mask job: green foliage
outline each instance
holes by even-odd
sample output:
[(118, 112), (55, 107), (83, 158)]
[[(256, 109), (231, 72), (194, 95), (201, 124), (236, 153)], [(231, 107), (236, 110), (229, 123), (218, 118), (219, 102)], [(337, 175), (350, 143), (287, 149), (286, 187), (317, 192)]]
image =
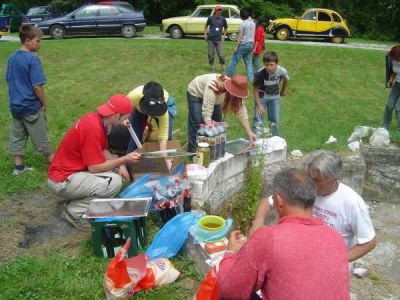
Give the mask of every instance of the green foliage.
[[(361, 36), (383, 40), (400, 38), (400, 26), (397, 25), (400, 18), (400, 2), (397, 0), (386, 0), (376, 1), (372, 0), (360, 1), (336, 0), (278, 0), (274, 1), (254, 0), (233, 0), (227, 1), (205, 0), (183, 0), (185, 1), (173, 0), (166, 1), (160, 0), (128, 0), (136, 9), (143, 10), (148, 24), (160, 23), (162, 19), (182, 15), (186, 15), (194, 10), (197, 5), (204, 4), (214, 4), (221, 3), (238, 5), (241, 8), (246, 8), (250, 11), (252, 18), (261, 17), (266, 20), (282, 17), (291, 17), (296, 14), (299, 15), (303, 9), (314, 7), (319, 7), (337, 10), (349, 23), (354, 36)], [(66, 0), (53, 0), (50, 2), (64, 11), (70, 11), (78, 7), (83, 3), (88, 3), (94, 1)], [(40, 2), (33, 0), (10, 0), (9, 2), (14, 4), (24, 12), (31, 6)], [(43, 5), (49, 2), (42, 2)]]
[[(263, 160), (258, 157), (256, 157), (248, 163), (245, 173), (245, 180), (243, 188), (231, 198), (229, 202), (224, 203), (217, 211), (212, 210), (207, 204), (204, 208), (207, 213), (220, 215), (225, 218), (229, 217), (233, 219), (233, 228), (241, 230), (242, 233), (248, 233), (251, 227), (259, 201), (263, 185), (263, 175), (264, 165)], [(258, 165), (253, 163), (258, 160)]]

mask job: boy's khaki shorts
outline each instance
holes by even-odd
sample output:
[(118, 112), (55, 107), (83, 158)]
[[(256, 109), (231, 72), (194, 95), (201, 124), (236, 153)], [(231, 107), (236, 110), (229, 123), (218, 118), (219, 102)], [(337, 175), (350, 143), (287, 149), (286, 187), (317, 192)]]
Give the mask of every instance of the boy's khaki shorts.
[(44, 111), (40, 110), (28, 116), (21, 118), (13, 118), (13, 122), (10, 131), (8, 150), (11, 154), (16, 155), (25, 155), (26, 145), (29, 136), (30, 136), (35, 150), (39, 153), (45, 155), (49, 155), (52, 151), (51, 144), (48, 136), (47, 119)]

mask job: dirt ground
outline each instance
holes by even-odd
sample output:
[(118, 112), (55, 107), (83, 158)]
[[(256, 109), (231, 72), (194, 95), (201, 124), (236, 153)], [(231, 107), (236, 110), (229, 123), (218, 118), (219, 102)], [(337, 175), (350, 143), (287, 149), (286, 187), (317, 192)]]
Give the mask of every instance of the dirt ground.
[[(59, 249), (71, 256), (77, 253), (83, 240), (89, 237), (90, 233), (79, 232), (68, 224), (60, 217), (62, 206), (53, 195), (42, 193), (33, 193), (19, 192), (0, 201), (0, 243), (1, 247), (0, 260), (7, 260), (16, 256), (42, 252), (51, 249)], [(400, 298), (400, 205), (380, 203), (368, 203), (379, 241), (377, 248), (365, 257), (355, 263), (355, 267), (362, 267), (368, 270), (368, 276), (361, 279), (351, 276), (351, 300), (378, 299), (392, 300)]]

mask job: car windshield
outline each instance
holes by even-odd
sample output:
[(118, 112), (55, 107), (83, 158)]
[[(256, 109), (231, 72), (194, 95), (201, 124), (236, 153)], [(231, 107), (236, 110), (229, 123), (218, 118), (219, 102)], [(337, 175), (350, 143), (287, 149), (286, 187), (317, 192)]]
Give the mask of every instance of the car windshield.
[(34, 8), (30, 8), (27, 13), (27, 16), (39, 15), (46, 14), (50, 14), (50, 8), (48, 7), (32, 7)]

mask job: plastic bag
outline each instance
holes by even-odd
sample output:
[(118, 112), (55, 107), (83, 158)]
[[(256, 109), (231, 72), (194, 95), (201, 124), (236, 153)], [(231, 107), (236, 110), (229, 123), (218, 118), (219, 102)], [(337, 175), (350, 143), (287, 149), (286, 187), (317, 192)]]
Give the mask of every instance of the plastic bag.
[(216, 267), (213, 267), (207, 274), (205, 278), (201, 284), (195, 296), (195, 300), (219, 300), (220, 298), (219, 288), (217, 280), (217, 272)]
[(145, 252), (149, 257), (151, 261), (156, 258), (170, 258), (176, 255), (182, 247), (188, 237), (188, 233), (189, 229), (193, 224), (197, 223), (198, 219), (204, 215), (201, 213), (192, 213), (188, 212), (188, 213), (179, 214), (166, 223), (158, 232), (154, 238), (152, 243)]
[(389, 145), (390, 144), (389, 133), (385, 128), (377, 128), (373, 133), (369, 140), (370, 145), (376, 147), (385, 147)]
[(152, 175), (151, 174), (147, 174), (143, 176), (142, 176), (137, 180), (131, 184), (123, 191), (119, 194), (120, 199), (121, 198), (125, 198), (144, 197), (151, 197), (153, 191), (151, 187), (150, 188), (145, 185), (145, 183), (149, 181), (152, 177)]
[(130, 239), (129, 237), (124, 246), (120, 249), (115, 257), (111, 261), (107, 268), (105, 276), (103, 280), (103, 287), (107, 297), (107, 299), (116, 299), (127, 298), (129, 291), (133, 288), (134, 283), (128, 272), (127, 267), (125, 256), (130, 245)]
[(155, 179), (152, 179), (152, 174), (147, 174), (142, 176), (134, 182), (128, 186), (125, 190), (120, 193), (120, 198), (126, 198), (147, 197), (151, 197), (153, 193), (153, 186), (158, 186), (156, 187), (164, 186), (167, 184), (171, 184), (170, 180), (163, 176), (159, 176)]
[(194, 224), (189, 230), (190, 234), (192, 235), (194, 239), (194, 243), (205, 242), (211, 242), (218, 241), (222, 239), (226, 236), (232, 225), (232, 219), (227, 219), (225, 223), (225, 227), (218, 231), (208, 231), (201, 229), (198, 223)]
[(174, 268), (173, 264), (169, 260), (164, 258), (152, 260), (148, 262), (148, 257), (144, 254), (140, 254), (134, 257), (127, 259), (124, 257), (130, 244), (130, 237), (126, 243), (112, 260), (107, 268), (103, 283), (103, 287), (107, 297), (107, 299), (123, 299), (130, 298), (135, 295), (138, 291), (151, 289), (152, 288), (174, 282), (179, 277), (180, 272)]
[(156, 287), (172, 283), (179, 277), (180, 273), (179, 271), (175, 269), (173, 265), (168, 259), (164, 258), (159, 258), (161, 259), (156, 259), (148, 262), (146, 271), (145, 275), (135, 286), (130, 294), (132, 296), (139, 291), (143, 290), (147, 290)]
[(347, 143), (349, 143), (360, 140), (365, 137), (366, 137), (370, 134), (371, 128), (367, 126), (356, 126), (355, 125), (354, 130), (350, 137), (348, 138)]

